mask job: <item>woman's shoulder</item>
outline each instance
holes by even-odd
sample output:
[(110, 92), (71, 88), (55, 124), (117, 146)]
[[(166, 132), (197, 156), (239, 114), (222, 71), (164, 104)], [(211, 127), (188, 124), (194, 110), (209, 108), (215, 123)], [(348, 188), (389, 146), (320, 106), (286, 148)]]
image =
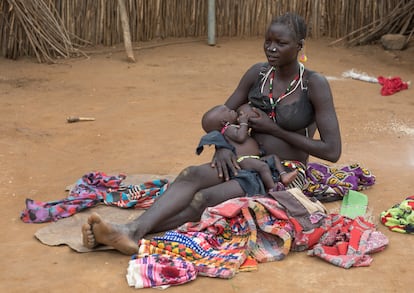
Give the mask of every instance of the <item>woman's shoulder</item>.
[(320, 101), (326, 101), (326, 99), (332, 99), (332, 95), (329, 83), (326, 77), (322, 74), (318, 72), (306, 69), (305, 72), (304, 80), (306, 84), (306, 88), (308, 89), (308, 97), (313, 103), (317, 103)]
[(306, 68), (305, 70), (305, 74), (304, 79), (307, 80), (310, 85), (316, 85), (327, 84), (328, 82), (326, 77), (322, 74), (316, 71)]
[(268, 68), (269, 64), (265, 62), (261, 62), (251, 65), (251, 66), (247, 71), (245, 74), (244, 79), (245, 81), (249, 80), (252, 83), (257, 82), (255, 81), (260, 80), (262, 74), (263, 75), (265, 71), (266, 73), (266, 68)]

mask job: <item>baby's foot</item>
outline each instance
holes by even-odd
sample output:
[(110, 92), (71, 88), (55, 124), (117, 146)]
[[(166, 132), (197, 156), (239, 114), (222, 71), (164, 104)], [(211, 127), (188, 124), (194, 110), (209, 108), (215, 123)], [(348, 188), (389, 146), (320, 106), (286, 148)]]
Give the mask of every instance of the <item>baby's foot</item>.
[(286, 186), (288, 185), (296, 179), (298, 172), (298, 170), (294, 170), (294, 171), (286, 173), (281, 175), (281, 179), (282, 183)]

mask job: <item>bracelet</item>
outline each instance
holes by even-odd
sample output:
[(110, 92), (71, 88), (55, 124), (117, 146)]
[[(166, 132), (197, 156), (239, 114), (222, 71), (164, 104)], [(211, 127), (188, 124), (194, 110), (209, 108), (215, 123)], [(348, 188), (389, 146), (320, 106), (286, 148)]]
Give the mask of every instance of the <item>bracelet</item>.
[(279, 174), (279, 176), (286, 174), (288, 173), (285, 171), (281, 171)]
[(248, 123), (242, 122), (238, 124), (240, 125), (244, 125), (248, 126)]

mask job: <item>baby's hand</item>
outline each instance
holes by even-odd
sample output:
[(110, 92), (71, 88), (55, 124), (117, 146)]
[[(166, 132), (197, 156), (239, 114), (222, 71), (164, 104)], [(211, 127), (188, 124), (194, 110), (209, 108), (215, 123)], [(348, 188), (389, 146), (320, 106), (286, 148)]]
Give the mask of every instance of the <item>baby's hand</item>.
[(240, 123), (248, 123), (248, 115), (242, 111), (239, 112), (238, 121)]

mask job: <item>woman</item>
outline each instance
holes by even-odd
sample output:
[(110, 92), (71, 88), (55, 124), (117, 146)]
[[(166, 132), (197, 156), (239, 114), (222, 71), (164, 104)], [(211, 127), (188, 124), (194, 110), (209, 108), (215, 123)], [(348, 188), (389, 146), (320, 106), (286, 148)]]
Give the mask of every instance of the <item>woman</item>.
[[(255, 64), (244, 74), (235, 90), (225, 103), (229, 108), (234, 110), (248, 102), (256, 108), (257, 117), (248, 118), (252, 129), (252, 137), (259, 143), (264, 155), (276, 154), (282, 160), (295, 162), (294, 166), (303, 166), (307, 163), (309, 155), (333, 162), (339, 159), (341, 152), (341, 141), (339, 127), (329, 84), (325, 78), (319, 74), (305, 69), (297, 59), (306, 39), (306, 25), (300, 16), (288, 13), (273, 20), (270, 24), (265, 35), (264, 50), (268, 62)], [(202, 213), (206, 207), (213, 206), (232, 198), (246, 196), (246, 192), (237, 178), (240, 168), (232, 151), (226, 148), (218, 148), (211, 164), (189, 167), (182, 171), (163, 195), (140, 217), (124, 225), (117, 225), (106, 222), (97, 214), (93, 214), (82, 228), (84, 246), (92, 248), (100, 244), (110, 245), (124, 254), (135, 254), (138, 248), (137, 242), (147, 234), (174, 229), (186, 222), (199, 220)], [(313, 139), (317, 128), (320, 138)]]

